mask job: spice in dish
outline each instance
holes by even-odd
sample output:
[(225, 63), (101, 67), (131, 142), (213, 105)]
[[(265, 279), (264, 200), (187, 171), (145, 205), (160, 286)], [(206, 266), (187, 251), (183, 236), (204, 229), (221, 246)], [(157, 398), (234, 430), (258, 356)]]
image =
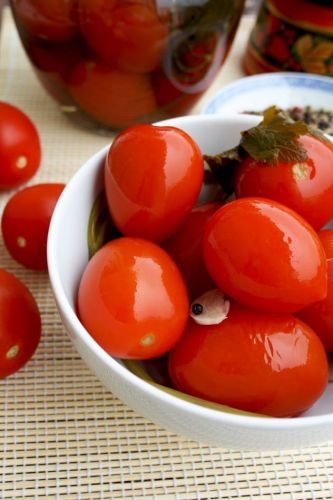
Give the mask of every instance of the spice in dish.
[(318, 129), (325, 133), (333, 134), (333, 112), (329, 110), (321, 109), (323, 108), (317, 110), (312, 108), (311, 106), (307, 106), (303, 107), (296, 106), (286, 110), (286, 112), (290, 118), (296, 121), (302, 120), (309, 125)]
[[(333, 135), (333, 111), (321, 108), (315, 109), (308, 105), (303, 107), (299, 106), (295, 106), (285, 109), (277, 108), (284, 116), (291, 119), (295, 121), (304, 121), (308, 125), (324, 133)], [(264, 114), (265, 110), (261, 112), (253, 111), (246, 111), (247, 114), (256, 114), (260, 115)]]

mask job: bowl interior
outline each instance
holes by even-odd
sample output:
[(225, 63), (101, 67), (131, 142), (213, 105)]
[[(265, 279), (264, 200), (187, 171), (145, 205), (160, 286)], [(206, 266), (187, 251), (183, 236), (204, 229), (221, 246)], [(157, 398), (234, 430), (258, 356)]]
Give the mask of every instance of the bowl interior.
[[(116, 362), (124, 367), (123, 362), (106, 355), (83, 327), (76, 316), (76, 296), (79, 282), (88, 260), (87, 231), (89, 217), (94, 201), (103, 188), (103, 174), (104, 160), (108, 147), (105, 147), (83, 165), (68, 184), (62, 194), (53, 215), (49, 232), (48, 247), (48, 261), (50, 278), (59, 310), (65, 326), (74, 344), (78, 341), (85, 344), (88, 350), (92, 350), (108, 364), (114, 367)], [(177, 118), (158, 123), (177, 126), (189, 133), (198, 144), (202, 152), (206, 154), (214, 154), (235, 146), (239, 141), (241, 132), (257, 124), (260, 118), (248, 115), (239, 115), (222, 117), (208, 116), (192, 116)], [(304, 417), (318, 416), (333, 413), (333, 386), (331, 382), (322, 396), (310, 410), (304, 413)], [(147, 384), (152, 384), (160, 390), (162, 386), (149, 379), (146, 372), (136, 365), (128, 364), (128, 369)], [(171, 392), (166, 389), (165, 402), (170, 397), (178, 396), (176, 391)], [(200, 401), (188, 398), (189, 403), (200, 404)]]

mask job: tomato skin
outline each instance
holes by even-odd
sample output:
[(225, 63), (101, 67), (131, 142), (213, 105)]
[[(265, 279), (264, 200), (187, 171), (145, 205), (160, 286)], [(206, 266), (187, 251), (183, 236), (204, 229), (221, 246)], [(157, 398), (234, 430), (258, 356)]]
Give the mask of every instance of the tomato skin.
[(325, 389), (328, 379), (328, 364), (325, 351), (317, 335), (305, 323), (290, 315), (277, 315), (260, 313), (246, 309), (232, 302), (228, 318), (218, 325), (200, 326), (191, 319), (184, 334), (169, 356), (169, 374), (176, 388), (192, 395), (243, 410), (278, 417), (296, 416), (313, 405)]
[(134, 359), (146, 359), (159, 356), (165, 353), (178, 341), (184, 330), (188, 318), (189, 306), (186, 287), (178, 268), (166, 252), (154, 243), (136, 238), (121, 237), (108, 243), (97, 252), (88, 263), (80, 281), (77, 301), (79, 318), (87, 330), (105, 351), (116, 357)]
[(183, 92), (179, 89), (174, 86), (162, 69), (159, 69), (153, 73), (152, 72), (151, 78), (152, 84), (154, 91), (156, 99), (157, 105), (163, 107), (169, 107), (175, 102), (177, 103), (182, 98)]
[(14, 275), (0, 268), (0, 378), (6, 377), (14, 373), (27, 363), (34, 353), (39, 343), (41, 334), (41, 323), (40, 314), (36, 302), (28, 288)]
[(168, 33), (168, 25), (160, 20), (154, 7), (141, 2), (121, 3), (111, 0), (80, 0), (80, 23), (81, 31), (88, 44), (103, 61), (115, 68), (125, 71), (140, 73), (148, 73), (159, 66)]
[(321, 301), (317, 302), (298, 312), (297, 315), (313, 329), (320, 338), (328, 352), (333, 352), (333, 230), (324, 230), (319, 231), (318, 235), (323, 245), (327, 258), (327, 262), (328, 270), (327, 274), (328, 278), (328, 289), (327, 296)]
[(70, 0), (12, 0), (12, 6), (18, 19), (18, 23), (26, 29), (30, 35), (47, 41), (56, 42), (62, 42), (67, 40), (73, 36), (77, 31), (76, 16), (77, 18), (76, 5), (76, 1)]
[(306, 308), (298, 312), (297, 315), (300, 318), (312, 328), (320, 338), (328, 352), (333, 352), (333, 258), (327, 261), (328, 271), (328, 290), (326, 298), (320, 301), (310, 305)]
[(331, 229), (324, 229), (318, 232), (318, 236), (323, 246), (327, 259), (329, 259), (333, 258), (333, 230)]
[(243, 161), (237, 173), (235, 183), (236, 197), (264, 197), (276, 200), (288, 206), (300, 214), (317, 230), (324, 226), (333, 216), (333, 144), (323, 142), (314, 136), (304, 135), (297, 140), (305, 149), (308, 155), (308, 160), (300, 162), (279, 163), (275, 166), (270, 166), (264, 163), (260, 163), (249, 157)]
[(225, 293), (244, 305), (259, 310), (280, 313), (290, 313), (301, 309), (325, 297), (327, 292), (327, 267), (325, 253), (317, 234), (310, 225), (295, 212), (275, 201), (262, 198), (242, 198), (228, 203), (216, 212), (208, 223), (204, 241), (204, 258), (207, 268), (218, 287)]
[(87, 57), (88, 52), (78, 39), (76, 38), (65, 43), (54, 45), (44, 46), (37, 42), (27, 42), (27, 51), (36, 69), (41, 71), (48, 76), (56, 79), (57, 83), (63, 86), (67, 85), (67, 80), (73, 69), (81, 60)]
[(88, 50), (81, 44), (77, 37), (65, 43), (43, 46), (40, 42), (25, 40), (25, 47), (30, 59), (34, 66), (34, 70), (37, 77), (49, 93), (59, 102), (63, 105), (73, 106), (73, 102), (68, 90), (67, 80), (71, 74), (74, 67), (80, 63), (82, 59), (86, 59)]
[(84, 60), (73, 69), (68, 81), (70, 93), (73, 98), (81, 108), (85, 112), (96, 121), (102, 124), (115, 129), (122, 129), (134, 122), (155, 111), (156, 107), (155, 97), (149, 80), (147, 75), (124, 72), (110, 67), (102, 63), (91, 60)]
[(62, 191), (66, 185), (59, 183), (47, 183), (45, 184), (38, 184), (28, 187), (16, 192), (8, 201), (2, 214), (1, 225), (4, 242), (8, 251), (15, 260), (26, 267), (37, 270), (47, 270), (47, 262), (46, 251), (48, 231), (50, 222), (55, 206)]
[(167, 126), (143, 125), (136, 125), (127, 129), (118, 135), (110, 147), (105, 164), (105, 188), (110, 212), (113, 219), (121, 233), (127, 236), (136, 236), (158, 242), (164, 241), (178, 230), (194, 206), (202, 185), (203, 175), (203, 159), (199, 147), (188, 134), (178, 128)]
[(211, 202), (205, 203), (196, 207), (192, 210), (182, 226), (170, 239), (163, 243), (163, 247), (173, 258), (182, 273), (188, 288), (190, 299), (194, 300), (208, 290), (215, 288), (215, 285), (206, 268), (203, 258), (203, 241), (204, 229), (207, 223), (215, 212), (221, 207), (221, 203)]
[(0, 101), (0, 163), (1, 167), (0, 172), (0, 190), (8, 190), (16, 187), (26, 182), (35, 174), (39, 167), (41, 158), (41, 147), (39, 135), (35, 126), (28, 116), (19, 109), (11, 104)]

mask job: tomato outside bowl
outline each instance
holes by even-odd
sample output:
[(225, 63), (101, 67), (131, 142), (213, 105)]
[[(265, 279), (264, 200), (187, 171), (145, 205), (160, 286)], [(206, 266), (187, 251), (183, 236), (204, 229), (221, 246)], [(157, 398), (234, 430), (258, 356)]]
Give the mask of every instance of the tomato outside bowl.
[[(136, 412), (157, 424), (175, 433), (205, 444), (240, 450), (269, 450), (299, 448), (323, 442), (333, 438), (333, 383), (329, 384), (321, 397), (310, 410), (296, 418), (269, 418), (248, 414), (231, 409), (217, 409), (212, 405), (205, 405), (190, 398), (182, 398), (175, 392), (166, 390), (140, 374), (140, 370), (130, 370), (125, 363), (108, 355), (95, 341), (83, 326), (76, 313), (76, 300), (79, 283), (84, 269), (88, 261), (87, 228), (92, 205), (103, 187), (103, 166), (108, 147), (105, 147), (88, 160), (70, 180), (60, 197), (52, 218), (49, 232), (47, 253), (50, 280), (58, 310), (64, 326), (74, 346), (86, 364), (106, 388)], [(204, 154), (214, 154), (234, 146), (239, 142), (241, 132), (257, 124), (259, 119), (255, 116), (234, 114), (226, 116), (195, 115), (176, 118), (158, 123), (179, 127), (192, 136)]]

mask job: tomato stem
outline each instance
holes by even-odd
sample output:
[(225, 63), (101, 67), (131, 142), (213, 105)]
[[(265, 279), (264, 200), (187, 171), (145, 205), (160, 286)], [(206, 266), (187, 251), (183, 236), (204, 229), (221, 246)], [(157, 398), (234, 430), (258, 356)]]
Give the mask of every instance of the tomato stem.
[(11, 359), (15, 357), (18, 353), (19, 351), (19, 347), (18, 345), (14, 345), (7, 351), (6, 356), (7, 359)]
[(104, 244), (121, 235), (116, 228), (112, 220), (110, 215), (104, 190), (103, 189), (96, 199), (90, 213), (88, 225), (88, 246), (89, 258), (91, 258)]

